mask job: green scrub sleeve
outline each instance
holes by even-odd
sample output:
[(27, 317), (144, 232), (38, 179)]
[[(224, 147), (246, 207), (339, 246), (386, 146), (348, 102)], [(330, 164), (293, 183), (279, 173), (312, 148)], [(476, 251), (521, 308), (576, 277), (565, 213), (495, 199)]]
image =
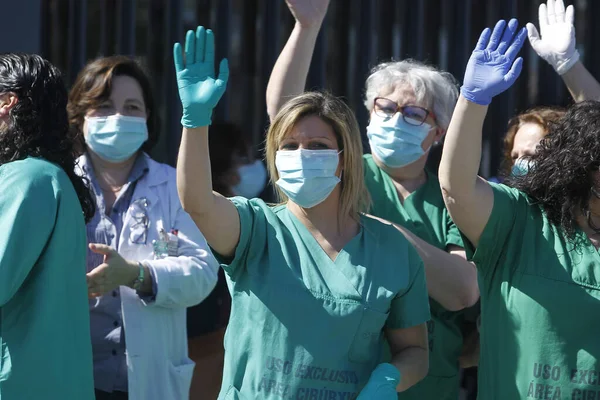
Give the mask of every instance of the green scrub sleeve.
[(410, 244), (408, 247), (409, 255), (408, 259), (409, 263), (408, 267), (410, 272), (410, 282), (406, 290), (396, 295), (391, 304), (390, 313), (386, 322), (386, 327), (390, 329), (398, 329), (407, 328), (419, 325), (430, 320), (429, 298), (426, 283), (423, 262), (414, 248)]
[(53, 230), (60, 196), (60, 192), (56, 193), (54, 186), (54, 179), (43, 171), (40, 165), (36, 163), (31, 168), (27, 160), (3, 164), (0, 168), (0, 308), (10, 301), (21, 286), (42, 253)]
[(522, 241), (522, 235), (517, 226), (518, 215), (524, 216), (529, 203), (526, 195), (518, 190), (502, 184), (489, 183), (493, 191), (494, 197), (494, 202), (491, 214), (479, 240), (478, 247), (475, 249), (468, 239), (463, 235), (467, 257), (475, 263), (480, 271), (485, 275), (496, 265), (502, 253), (507, 247), (507, 243), (511, 235), (517, 235)]
[(252, 247), (257, 246), (263, 248), (265, 244), (265, 228), (264, 224), (265, 220), (263, 206), (267, 206), (259, 199), (254, 199), (250, 200), (242, 197), (234, 197), (229, 199), (235, 206), (238, 212), (240, 220), (240, 237), (233, 258), (224, 257), (212, 249), (214, 255), (226, 273), (233, 278), (242, 271), (245, 266)]

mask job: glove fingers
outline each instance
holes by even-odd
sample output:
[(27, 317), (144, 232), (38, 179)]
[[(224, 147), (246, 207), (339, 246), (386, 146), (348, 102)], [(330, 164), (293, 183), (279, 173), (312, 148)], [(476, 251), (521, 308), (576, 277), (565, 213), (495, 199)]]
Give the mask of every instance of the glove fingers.
[(491, 35), (491, 37), (487, 46), (487, 50), (491, 51), (495, 51), (497, 48), (504, 31), (506, 25), (506, 21), (502, 20), (501, 20), (497, 22)]
[(566, 10), (565, 15), (565, 22), (572, 25), (574, 24), (574, 7), (573, 5), (569, 5)]
[[(510, 60), (514, 60), (517, 55), (521, 49), (525, 41), (528, 32), (526, 28), (522, 28), (516, 36), (512, 43), (504, 55)], [(514, 63), (513, 66), (514, 68)]]
[(212, 30), (208, 29), (206, 32), (206, 40), (205, 49), (204, 62), (208, 64), (208, 69), (210, 78), (215, 76), (215, 48), (214, 35)]
[(228, 61), (227, 59), (223, 59), (220, 63), (219, 68), (219, 75), (215, 83), (218, 87), (226, 86), (229, 76), (229, 72)]
[(205, 51), (206, 33), (206, 29), (202, 26), (198, 26), (196, 32), (196, 63), (203, 63), (205, 60)]
[(475, 48), (475, 50), (483, 50), (485, 49), (487, 45), (491, 35), (491, 31), (490, 28), (485, 28), (482, 32)]
[(504, 54), (508, 48), (517, 30), (518, 26), (518, 21), (515, 19), (511, 19), (508, 24), (505, 30), (501, 40), (498, 46), (497, 50), (500, 54)]
[(173, 50), (174, 62), (176, 71), (178, 72), (182, 71), (185, 67), (184, 68), (184, 63), (181, 44), (177, 42), (177, 43), (174, 44)]
[(556, 20), (555, 7), (554, 0), (548, 0), (547, 3), (547, 16), (549, 25), (551, 25), (557, 22)]
[(538, 14), (540, 30), (542, 37), (548, 25), (548, 20), (547, 9), (546, 4), (542, 3), (539, 7)]
[(522, 57), (520, 57), (516, 59), (508, 73), (505, 75), (504, 80), (508, 85), (508, 87), (512, 86), (513, 84), (519, 76), (522, 70), (523, 62), (523, 61)]
[(565, 8), (563, 0), (556, 0), (554, 8), (556, 21), (559, 23), (561, 23), (565, 22)]
[(195, 55), (195, 36), (193, 31), (189, 30), (186, 35), (185, 50), (185, 64), (188, 66), (195, 63), (196, 62)]

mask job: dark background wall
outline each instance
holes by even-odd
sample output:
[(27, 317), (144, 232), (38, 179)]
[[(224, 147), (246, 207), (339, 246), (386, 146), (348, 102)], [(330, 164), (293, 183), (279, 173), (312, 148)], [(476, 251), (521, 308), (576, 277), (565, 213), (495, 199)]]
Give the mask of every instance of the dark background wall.
[[(217, 42), (217, 58), (229, 57), (231, 74), (228, 90), (216, 111), (216, 117), (239, 123), (259, 149), (267, 126), (265, 91), (271, 69), (293, 26), (293, 20), (283, 0), (1, 0), (4, 18), (0, 28), (0, 51), (23, 51), (40, 53), (62, 69), (70, 84), (85, 62), (99, 56), (121, 53), (139, 57), (151, 75), (161, 111), (162, 126), (161, 140), (153, 155), (158, 160), (174, 164), (180, 137), (179, 121), (181, 113), (172, 64), (172, 46), (175, 41), (183, 41), (185, 31), (201, 24), (214, 29)], [(529, 22), (537, 23), (538, 0), (331, 0), (329, 12), (320, 36), (310, 72), (308, 88), (325, 88), (344, 98), (355, 109), (361, 126), (366, 127), (367, 113), (362, 103), (364, 82), (370, 68), (380, 61), (390, 59), (414, 58), (434, 64), (452, 73), (461, 81), (465, 65), (482, 29), (502, 18), (518, 17), (522, 24)], [(528, 44), (524, 48), (525, 68), (514, 89), (494, 100), (486, 124), (481, 172), (485, 177), (495, 173), (501, 157), (501, 142), (508, 118), (534, 105), (569, 104), (570, 99), (560, 79), (544, 61), (539, 59)], [(576, 24), (578, 44), (584, 64), (600, 77), (600, 42), (600, 26), (595, 23), (600, 11), (600, 1), (574, 0), (576, 8)], [(430, 159), (433, 167), (437, 165), (439, 148)]]

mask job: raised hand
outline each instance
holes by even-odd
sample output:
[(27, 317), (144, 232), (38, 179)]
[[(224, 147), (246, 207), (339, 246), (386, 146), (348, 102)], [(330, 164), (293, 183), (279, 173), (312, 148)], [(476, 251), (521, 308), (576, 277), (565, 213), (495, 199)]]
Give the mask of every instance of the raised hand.
[(561, 75), (567, 72), (579, 59), (579, 54), (576, 48), (576, 42), (574, 22), (574, 9), (573, 5), (568, 6), (565, 11), (563, 0), (548, 0), (546, 4), (542, 3), (539, 7), (539, 23), (541, 36), (534, 24), (530, 23), (527, 24), (528, 36), (532, 47), (539, 56), (550, 64)]
[(505, 91), (517, 80), (522, 68), (523, 58), (515, 58), (523, 45), (526, 35), (526, 29), (522, 28), (517, 34), (518, 22), (515, 18), (508, 22), (508, 26), (504, 20), (498, 22), (492, 32), (488, 27), (483, 31), (466, 67), (463, 85), (460, 92), (469, 101), (482, 105), (489, 105), (493, 97)]
[(195, 33), (191, 30), (187, 32), (185, 46), (185, 61), (180, 43), (174, 44), (174, 60), (179, 93), (183, 108), (183, 114), (181, 122), (184, 127), (191, 128), (206, 126), (210, 125), (212, 112), (225, 91), (229, 73), (227, 58), (223, 59), (220, 64), (218, 78), (215, 78), (214, 60), (215, 56), (214, 36), (212, 31), (199, 26)]
[(307, 27), (321, 24), (326, 14), (330, 0), (285, 0), (296, 21), (302, 26)]

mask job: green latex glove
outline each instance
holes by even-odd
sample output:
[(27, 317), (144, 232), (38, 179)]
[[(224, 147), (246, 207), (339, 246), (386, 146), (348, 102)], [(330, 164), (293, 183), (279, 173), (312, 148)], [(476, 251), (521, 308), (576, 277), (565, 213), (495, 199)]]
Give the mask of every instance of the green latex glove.
[(229, 75), (229, 71), (227, 59), (223, 59), (220, 64), (218, 78), (215, 79), (214, 59), (215, 55), (214, 35), (212, 31), (199, 26), (195, 33), (191, 30), (187, 32), (185, 46), (185, 62), (180, 42), (174, 44), (174, 60), (179, 93), (183, 108), (183, 114), (181, 122), (184, 127), (191, 128), (206, 126), (211, 124), (212, 111), (225, 91)]
[(397, 368), (391, 364), (387, 363), (383, 363), (378, 365), (372, 373), (368, 382), (358, 396), (356, 400), (397, 400), (398, 396), (396, 388), (401, 379), (401, 375)]

